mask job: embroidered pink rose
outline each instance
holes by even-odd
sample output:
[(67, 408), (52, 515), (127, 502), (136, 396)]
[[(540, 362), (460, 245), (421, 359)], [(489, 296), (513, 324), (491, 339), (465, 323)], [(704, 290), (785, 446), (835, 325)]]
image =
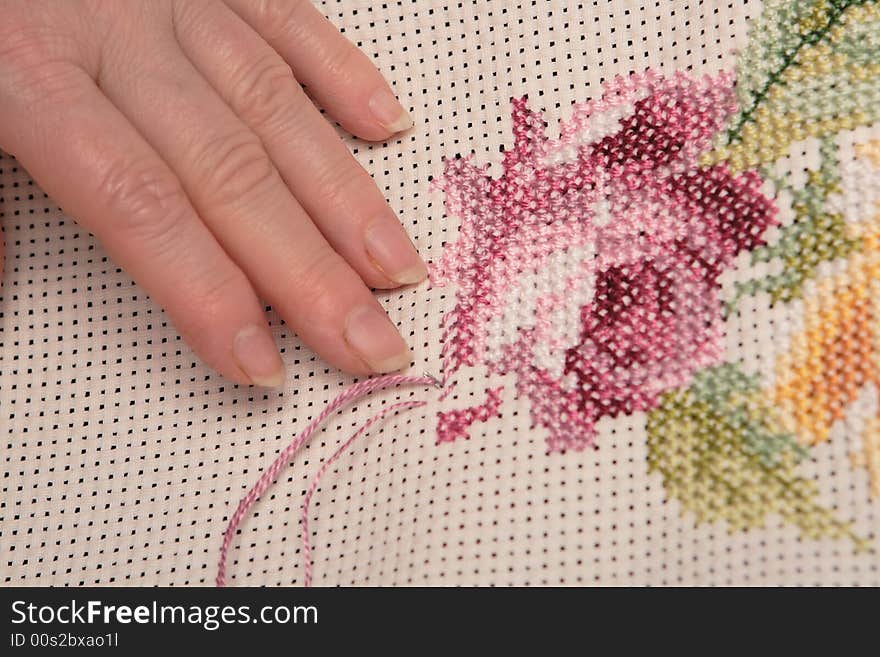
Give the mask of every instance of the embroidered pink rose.
[[(529, 398), (533, 424), (547, 429), (549, 450), (581, 449), (594, 443), (596, 420), (653, 408), (664, 390), (689, 384), (695, 371), (722, 361), (724, 332), (718, 277), (739, 252), (764, 244), (763, 232), (776, 221), (776, 206), (759, 191), (763, 181), (754, 171), (733, 177), (725, 165), (700, 167), (697, 160), (736, 109), (732, 75), (696, 79), (681, 73), (667, 78), (651, 71), (611, 81), (601, 98), (575, 107), (571, 120), (561, 126), (559, 139), (549, 138), (541, 114), (527, 109), (526, 99), (513, 100), (514, 149), (504, 154), (502, 176), (495, 178), (469, 158), (448, 161), (440, 182), (448, 213), (461, 219), (459, 239), (448, 247), (432, 271), (433, 285), (457, 285), (457, 306), (447, 315), (443, 357), (445, 378), (452, 380), (461, 366), (484, 366), (489, 374), (515, 374), (517, 395)], [(466, 436), (469, 424), (500, 413), (502, 389), (494, 388), (484, 405), (439, 414), (438, 436), (441, 441)]]

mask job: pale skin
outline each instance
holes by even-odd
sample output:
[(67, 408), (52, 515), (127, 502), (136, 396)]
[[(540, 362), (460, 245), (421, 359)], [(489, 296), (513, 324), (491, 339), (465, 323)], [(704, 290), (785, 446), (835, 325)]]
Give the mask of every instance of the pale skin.
[(381, 193), (300, 85), (346, 130), (364, 140), (381, 141), (412, 127), (412, 121), (374, 65), (307, 0), (0, 0), (0, 149), (13, 154), (63, 210), (96, 236), (115, 260), (162, 306), (181, 334), (205, 363), (235, 382), (272, 387), (284, 384), (284, 367), (263, 312), (268, 301), (305, 342), (334, 367), (360, 375), (394, 371), (408, 366), (411, 352), (369, 288), (391, 289), (423, 281), (427, 268)]

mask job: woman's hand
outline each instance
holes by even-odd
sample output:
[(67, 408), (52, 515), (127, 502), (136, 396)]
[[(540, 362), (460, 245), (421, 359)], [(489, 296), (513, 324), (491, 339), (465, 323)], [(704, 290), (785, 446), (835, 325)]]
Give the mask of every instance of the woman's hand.
[(313, 349), (335, 366), (354, 373), (388, 372), (407, 366), (410, 351), (368, 287), (391, 288), (422, 281), (427, 268), (378, 189), (303, 92), (300, 83), (349, 131), (368, 140), (381, 140), (413, 124), (374, 65), (305, 0), (0, 0), (0, 148), (16, 156), (48, 194), (90, 231), (167, 312), (188, 342), (210, 366), (237, 382), (271, 386), (282, 384), (285, 372), (258, 298), (266, 299)]

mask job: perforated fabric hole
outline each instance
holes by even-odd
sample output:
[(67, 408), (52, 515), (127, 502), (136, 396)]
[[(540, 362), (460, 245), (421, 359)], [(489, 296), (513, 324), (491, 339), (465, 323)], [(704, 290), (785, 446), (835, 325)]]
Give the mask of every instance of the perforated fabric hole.
[[(108, 257), (98, 242), (63, 214), (10, 156), (0, 157), (0, 219), (6, 242), (6, 268), (0, 296), (0, 434), (3, 444), (0, 490), (0, 582), (6, 585), (210, 585), (214, 578), (218, 550), (228, 515), (265, 466), (352, 379), (324, 365), (269, 312), (291, 378), (284, 392), (267, 393), (231, 385), (199, 363), (156, 305)], [(488, 384), (484, 370), (460, 370), (455, 390), (441, 403), (438, 391), (404, 389), (383, 392), (338, 413), (302, 451), (245, 522), (230, 558), (230, 584), (301, 585), (299, 511), (305, 491), (320, 463), (366, 419), (391, 400), (429, 398), (429, 406), (386, 420), (331, 469), (314, 499), (312, 521), (316, 585), (880, 584), (876, 551), (855, 552), (846, 540), (804, 538), (796, 527), (771, 514), (764, 527), (732, 532), (724, 521), (701, 523), (666, 490), (660, 473), (649, 470), (645, 411), (597, 422), (597, 449), (548, 453), (545, 432), (531, 423), (529, 399), (516, 397), (509, 379), (502, 395), (502, 414), (471, 426), (469, 439), (437, 444), (437, 410), (480, 404)], [(643, 72), (711, 74), (735, 70), (736, 54), (748, 44), (747, 22), (763, 10), (758, 0), (469, 0), (327, 1), (319, 3), (326, 15), (376, 61), (416, 120), (415, 129), (384, 145), (371, 145), (344, 137), (410, 231), (423, 256), (435, 262), (458, 236), (459, 218), (449, 216), (432, 181), (443, 172), (443, 158), (470, 154), (498, 176), (504, 151), (513, 145), (510, 99), (528, 96), (531, 107), (544, 110), (551, 136), (571, 116), (572, 106), (598, 96), (613, 77)], [(864, 419), (876, 413), (876, 391), (867, 389), (827, 440), (813, 448), (799, 472), (818, 486), (818, 502), (843, 519), (876, 550), (880, 503), (871, 497), (868, 473), (852, 465)], [(746, 297), (725, 325), (725, 350), (747, 372), (772, 380), (776, 355), (802, 321), (802, 305), (773, 305), (760, 294)], [(415, 350), (417, 371), (439, 372), (443, 318), (455, 306), (455, 288), (422, 286), (378, 296)], [(777, 166), (802, 178), (817, 165), (817, 145), (807, 140)], [(843, 167), (856, 157), (854, 144), (878, 138), (877, 129), (840, 138)], [(747, 276), (748, 256), (720, 279), (727, 296)]]

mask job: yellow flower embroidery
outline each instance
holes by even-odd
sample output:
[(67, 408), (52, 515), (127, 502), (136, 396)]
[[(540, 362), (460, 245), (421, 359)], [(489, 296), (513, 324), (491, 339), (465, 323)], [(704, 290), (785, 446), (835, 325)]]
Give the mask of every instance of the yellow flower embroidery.
[[(844, 417), (847, 408), (858, 396), (866, 384), (872, 383), (880, 389), (880, 206), (877, 215), (870, 221), (852, 227), (853, 236), (861, 239), (862, 248), (850, 257), (843, 273), (818, 281), (816, 293), (805, 300), (805, 330), (795, 337), (788, 352), (778, 359), (776, 367), (777, 378), (772, 397), (778, 405), (784, 429), (798, 436), (802, 444), (815, 445), (828, 439), (833, 424)], [(871, 418), (863, 430), (863, 451), (853, 456), (853, 463), (870, 471), (872, 496), (880, 497), (880, 418)], [(880, 139), (856, 148), (857, 154), (880, 168)]]

